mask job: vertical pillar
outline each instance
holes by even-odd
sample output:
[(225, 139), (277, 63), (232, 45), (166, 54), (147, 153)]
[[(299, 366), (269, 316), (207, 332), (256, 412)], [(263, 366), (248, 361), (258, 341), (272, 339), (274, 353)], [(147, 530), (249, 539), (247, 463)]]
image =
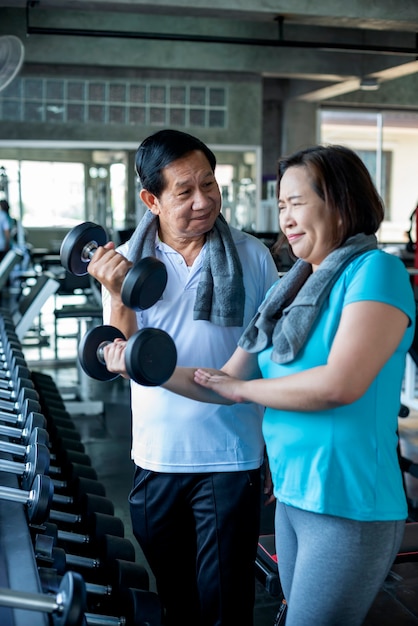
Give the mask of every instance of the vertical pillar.
[(305, 148), (318, 143), (320, 134), (318, 126), (317, 103), (305, 102), (292, 99), (283, 102), (282, 127), (282, 154), (289, 154), (297, 150)]

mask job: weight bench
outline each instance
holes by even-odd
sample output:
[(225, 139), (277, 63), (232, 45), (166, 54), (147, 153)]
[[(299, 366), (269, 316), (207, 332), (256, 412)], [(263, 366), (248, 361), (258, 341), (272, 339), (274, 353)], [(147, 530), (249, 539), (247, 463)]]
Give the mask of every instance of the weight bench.
[(59, 284), (53, 277), (45, 273), (39, 276), (27, 295), (23, 297), (19, 303), (17, 311), (13, 312), (12, 320), (15, 326), (15, 330), (19, 340), (22, 341), (27, 332), (33, 324), (34, 319), (38, 316), (43, 306), (49, 297), (57, 291)]
[[(74, 304), (64, 305), (60, 308), (54, 310), (54, 342), (55, 358), (58, 359), (58, 339), (75, 337), (79, 346), (84, 330), (83, 325), (88, 326), (89, 322), (95, 321), (97, 325), (102, 324), (103, 311), (101, 306), (88, 303), (81, 304)], [(71, 335), (58, 333), (58, 322), (65, 319), (74, 319), (77, 323), (77, 329), (76, 333)]]

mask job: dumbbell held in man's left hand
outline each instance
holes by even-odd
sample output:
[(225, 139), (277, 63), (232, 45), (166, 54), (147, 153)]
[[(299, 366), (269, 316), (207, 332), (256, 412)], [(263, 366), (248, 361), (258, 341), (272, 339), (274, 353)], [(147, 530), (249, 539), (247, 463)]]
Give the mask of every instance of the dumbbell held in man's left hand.
[[(167, 280), (167, 272), (164, 263), (154, 257), (144, 257), (128, 270), (123, 282), (121, 292), (122, 301), (127, 307), (138, 311), (147, 309), (154, 305), (160, 298), (166, 286)], [(87, 274), (87, 266), (98, 247), (104, 246), (107, 242), (107, 236), (105, 230), (99, 225), (92, 222), (84, 222), (71, 229), (63, 239), (60, 251), (60, 260), (65, 269), (72, 274), (79, 276)]]
[[(152, 328), (143, 328), (129, 338), (126, 345), (125, 354), (125, 367), (130, 378), (141, 385), (148, 386), (160, 386), (169, 379), (173, 373), (177, 362), (177, 350), (171, 337), (164, 330)], [(126, 341), (124, 334), (113, 326), (106, 325), (96, 327), (87, 332), (79, 344), (79, 358), (81, 366), (87, 375), (97, 380), (108, 381), (116, 378), (120, 375), (109, 371), (106, 366), (103, 351), (105, 346), (118, 338)]]

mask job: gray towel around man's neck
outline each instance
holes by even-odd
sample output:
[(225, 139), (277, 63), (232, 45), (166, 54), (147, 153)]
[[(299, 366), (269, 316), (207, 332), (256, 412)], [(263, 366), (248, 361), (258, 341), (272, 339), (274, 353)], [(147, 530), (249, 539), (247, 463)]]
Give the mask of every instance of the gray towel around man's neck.
[(271, 359), (277, 363), (286, 363), (294, 359), (305, 342), (325, 300), (329, 294), (334, 284), (346, 266), (356, 257), (366, 252), (377, 248), (377, 240), (375, 235), (358, 234), (350, 238), (340, 247), (330, 253), (312, 274), (311, 264), (299, 259), (287, 274), (277, 282), (240, 338), (239, 345), (248, 352), (259, 352), (273, 344)]
[[(197, 290), (194, 308), (194, 319), (209, 321), (220, 326), (242, 326), (244, 318), (245, 294), (242, 265), (228, 225), (221, 213), (216, 219), (213, 229), (207, 234), (206, 251), (202, 266), (201, 275)], [(127, 258), (134, 263), (147, 256), (155, 256), (155, 243), (159, 222), (158, 218), (151, 211), (147, 210), (134, 232), (130, 240)]]

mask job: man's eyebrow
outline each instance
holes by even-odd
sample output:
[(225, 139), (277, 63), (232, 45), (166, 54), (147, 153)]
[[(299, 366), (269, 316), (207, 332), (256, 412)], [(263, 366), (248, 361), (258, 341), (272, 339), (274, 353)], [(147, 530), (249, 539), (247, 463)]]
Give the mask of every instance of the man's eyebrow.
[[(174, 186), (177, 187), (183, 187), (192, 184), (192, 178), (187, 178), (189, 179), (179, 180), (176, 181)], [(208, 172), (203, 175), (203, 179), (211, 178), (213, 177), (214, 179), (214, 174), (210, 169)]]

